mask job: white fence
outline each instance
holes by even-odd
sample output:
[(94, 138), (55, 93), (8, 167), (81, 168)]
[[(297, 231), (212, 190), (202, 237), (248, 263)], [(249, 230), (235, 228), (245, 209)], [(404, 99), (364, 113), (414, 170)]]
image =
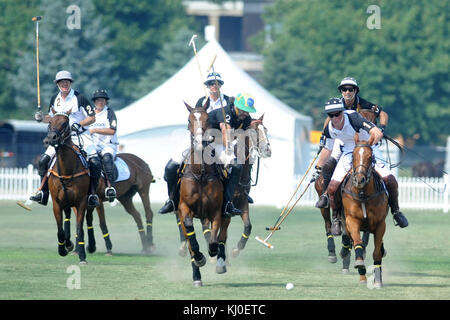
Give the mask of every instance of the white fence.
[[(433, 209), (442, 210), (447, 213), (449, 209), (449, 193), (448, 186), (449, 180), (448, 175), (444, 175), (444, 178), (436, 178), (402, 177), (398, 178), (399, 188), (399, 202), (401, 208), (428, 209)], [(26, 168), (0, 168), (0, 200), (25, 200), (40, 186), (40, 178), (36, 170), (30, 165)], [(303, 196), (297, 205), (312, 206), (317, 201), (318, 197), (312, 185)], [(298, 190), (298, 196), (302, 193), (309, 180), (309, 176)], [(299, 181), (293, 181), (292, 190), (295, 190)], [(287, 202), (292, 194), (285, 198)]]

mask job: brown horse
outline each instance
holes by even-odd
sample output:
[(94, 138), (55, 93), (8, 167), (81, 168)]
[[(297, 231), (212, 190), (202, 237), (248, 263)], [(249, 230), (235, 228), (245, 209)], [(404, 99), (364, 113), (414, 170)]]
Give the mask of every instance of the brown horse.
[(44, 141), (55, 148), (56, 152), (56, 162), (50, 169), (50, 175), (48, 179), (49, 188), (53, 203), (53, 210), (57, 225), (58, 251), (61, 256), (66, 256), (69, 250), (73, 248), (72, 244), (66, 238), (63, 226), (62, 212), (69, 210), (73, 206), (76, 210), (76, 225), (78, 252), (81, 265), (86, 263), (86, 255), (84, 241), (83, 223), (87, 207), (87, 198), (90, 181), (89, 173), (86, 162), (84, 163), (79, 148), (72, 143), (71, 136), (71, 130), (69, 124), (69, 113), (56, 113), (49, 123), (48, 133)]
[[(331, 231), (331, 212), (330, 208), (320, 208), (321, 214), (323, 218), (325, 224), (325, 228), (327, 240), (328, 258), (329, 263), (336, 263), (337, 259), (335, 246), (334, 237)], [(342, 234), (342, 246), (340, 251), (340, 255), (343, 260), (343, 264), (342, 271), (346, 274), (349, 270), (350, 261), (351, 253), (351, 240), (346, 234)], [(363, 109), (359, 110), (359, 113), (368, 120), (375, 123), (377, 117), (375, 112), (375, 108), (371, 109)], [(315, 187), (316, 193), (320, 196), (326, 191), (323, 188), (323, 176), (321, 175), (315, 182)], [(368, 245), (370, 233), (364, 230), (362, 238), (363, 240), (364, 255), (365, 253), (365, 249)], [(337, 209), (341, 210), (342, 208)]]
[(234, 206), (242, 211), (241, 217), (244, 225), (244, 229), (240, 239), (237, 244), (236, 248), (232, 249), (232, 256), (235, 257), (239, 256), (240, 251), (244, 249), (252, 230), (252, 226), (249, 215), (249, 207), (248, 196), (252, 185), (251, 178), (251, 174), (253, 163), (255, 158), (266, 158), (271, 157), (271, 148), (268, 136), (268, 132), (263, 123), (264, 114), (257, 120), (252, 122), (248, 130), (238, 133), (237, 137), (240, 141), (245, 140), (245, 148), (243, 154), (244, 159), (240, 159), (239, 154), (240, 156), (239, 148), (237, 152), (239, 161), (244, 163), (241, 173), (240, 180), (235, 190), (233, 200)]
[[(116, 156), (120, 158), (127, 164), (130, 171), (130, 177), (125, 180), (116, 182), (115, 186), (118, 200), (124, 207), (127, 212), (133, 217), (137, 225), (144, 253), (151, 253), (154, 249), (152, 227), (153, 213), (151, 209), (149, 194), (151, 183), (155, 181), (151, 171), (146, 162), (134, 154), (125, 153), (121, 153)], [(100, 201), (100, 206), (96, 208), (99, 218), (99, 222), (107, 251), (107, 255), (111, 255), (112, 244), (105, 219), (105, 215), (103, 202), (106, 201), (105, 194), (105, 189), (106, 183), (104, 177), (101, 177), (97, 191)], [(88, 251), (91, 253), (96, 252), (94, 230), (92, 225), (93, 219), (93, 208), (88, 208), (86, 218), (88, 229)], [(144, 226), (140, 214), (135, 207), (133, 203), (133, 196), (138, 193), (142, 201), (144, 208), (146, 220), (146, 229)]]
[(371, 146), (373, 141), (372, 137), (367, 141), (359, 141), (358, 134), (355, 134), (355, 140), (356, 146), (353, 152), (352, 167), (351, 172), (346, 180), (342, 183), (342, 203), (345, 214), (344, 224), (347, 234), (352, 238), (356, 258), (355, 265), (360, 275), (360, 283), (366, 283), (367, 281), (364, 261), (362, 240), (360, 237), (360, 230), (364, 230), (368, 231), (374, 235), (374, 244), (375, 248), (373, 253), (375, 278), (374, 288), (380, 288), (382, 285), (382, 273), (381, 266), (382, 258), (384, 254), (383, 241), (386, 225), (385, 220), (389, 209), (387, 192), (380, 178), (374, 169), (373, 162), (373, 155)]
[(193, 219), (197, 218), (209, 223), (211, 221), (211, 227), (208, 251), (211, 257), (218, 256), (216, 270), (217, 274), (226, 272), (225, 258), (225, 244), (227, 236), (227, 229), (230, 222), (230, 218), (222, 218), (223, 187), (220, 178), (218, 169), (216, 163), (208, 164), (203, 161), (203, 135), (207, 128), (208, 113), (205, 111), (210, 99), (208, 99), (203, 107), (192, 108), (187, 104), (185, 104), (189, 112), (189, 123), (188, 128), (191, 134), (191, 144), (190, 153), (182, 173), (180, 188), (180, 197), (178, 209), (178, 213), (182, 230), (187, 241), (192, 263), (194, 286), (202, 286), (200, 270), (199, 268), (206, 264), (206, 259), (200, 251), (199, 245), (196, 239), (194, 228)]

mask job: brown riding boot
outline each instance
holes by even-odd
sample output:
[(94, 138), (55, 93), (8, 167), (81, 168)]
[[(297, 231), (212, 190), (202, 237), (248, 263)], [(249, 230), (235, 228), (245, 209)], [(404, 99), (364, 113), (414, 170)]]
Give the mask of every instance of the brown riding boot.
[(334, 197), (337, 190), (340, 184), (340, 182), (332, 179), (327, 189), (327, 192), (329, 196), (330, 208), (331, 206), (333, 218), (332, 219), (331, 231), (332, 235), (336, 236), (340, 236), (342, 233), (342, 220), (336, 205)]
[(388, 198), (388, 202), (391, 209), (395, 223), (394, 224), (399, 227), (404, 228), (408, 226), (408, 221), (401, 211), (399, 210), (398, 197), (398, 184), (393, 174), (383, 178), (385, 184), (388, 192), (389, 193)]

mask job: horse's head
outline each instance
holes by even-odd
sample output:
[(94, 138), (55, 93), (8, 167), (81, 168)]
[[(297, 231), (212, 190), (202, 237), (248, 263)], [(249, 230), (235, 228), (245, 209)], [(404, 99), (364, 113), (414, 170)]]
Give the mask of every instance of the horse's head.
[(185, 104), (189, 112), (188, 125), (188, 130), (190, 131), (194, 147), (196, 151), (201, 151), (203, 147), (202, 143), (203, 141), (203, 135), (207, 128), (208, 114), (206, 111), (207, 107), (209, 104), (209, 97), (203, 106), (194, 108), (190, 106), (185, 102)]
[(71, 134), (71, 130), (69, 124), (69, 116), (71, 112), (65, 113), (61, 112), (57, 113), (53, 111), (55, 115), (51, 118), (49, 123), (47, 135), (44, 140), (44, 144), (54, 146), (52, 147), (57, 147), (64, 144)]
[(352, 179), (353, 186), (354, 186), (358, 189), (363, 189), (370, 180), (372, 175), (373, 165), (373, 158), (372, 141), (372, 137), (367, 141), (360, 141), (357, 134), (354, 136), (356, 146), (353, 151), (353, 157), (352, 164), (353, 168)]
[(250, 126), (250, 128), (254, 130), (255, 134), (250, 135), (251, 139), (251, 143), (250, 150), (252, 152), (256, 152), (258, 157), (266, 158), (271, 157), (271, 148), (270, 143), (268, 137), (268, 129), (264, 126), (263, 122), (264, 114), (257, 120), (253, 120)]

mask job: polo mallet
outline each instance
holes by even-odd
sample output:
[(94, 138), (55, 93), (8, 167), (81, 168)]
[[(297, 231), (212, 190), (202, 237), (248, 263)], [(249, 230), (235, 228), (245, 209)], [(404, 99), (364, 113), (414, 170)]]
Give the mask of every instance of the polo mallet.
[(208, 97), (208, 93), (204, 84), (203, 74), (202, 73), (200, 64), (197, 53), (195, 42), (195, 38), (197, 38), (197, 36), (195, 33), (191, 38), (190, 43), (189, 41), (189, 46), (192, 46), (193, 48), (194, 53), (198, 68), (199, 71), (202, 84), (202, 86), (205, 92), (205, 97), (206, 99)]
[(300, 187), (311, 168), (313, 164), (314, 164), (322, 149), (322, 146), (321, 146), (313, 159), (304, 175), (300, 181), (295, 191), (277, 219), (273, 227), (266, 227), (266, 230), (271, 231), (268, 236), (264, 240), (260, 237), (256, 236), (255, 239), (267, 247), (273, 250), (274, 246), (267, 242), (274, 233), (275, 231), (279, 230), (282, 223), (287, 217), (305, 193), (311, 184), (314, 180), (312, 178), (300, 196), (289, 209), (286, 213), (286, 210), (294, 197), (297, 193)]
[(32, 18), (32, 21), (36, 22), (36, 57), (37, 77), (37, 87), (38, 107), (38, 111), (41, 111), (40, 98), (40, 94), (39, 65), (39, 21), (42, 20), (43, 17), (41, 16), (37, 16)]

